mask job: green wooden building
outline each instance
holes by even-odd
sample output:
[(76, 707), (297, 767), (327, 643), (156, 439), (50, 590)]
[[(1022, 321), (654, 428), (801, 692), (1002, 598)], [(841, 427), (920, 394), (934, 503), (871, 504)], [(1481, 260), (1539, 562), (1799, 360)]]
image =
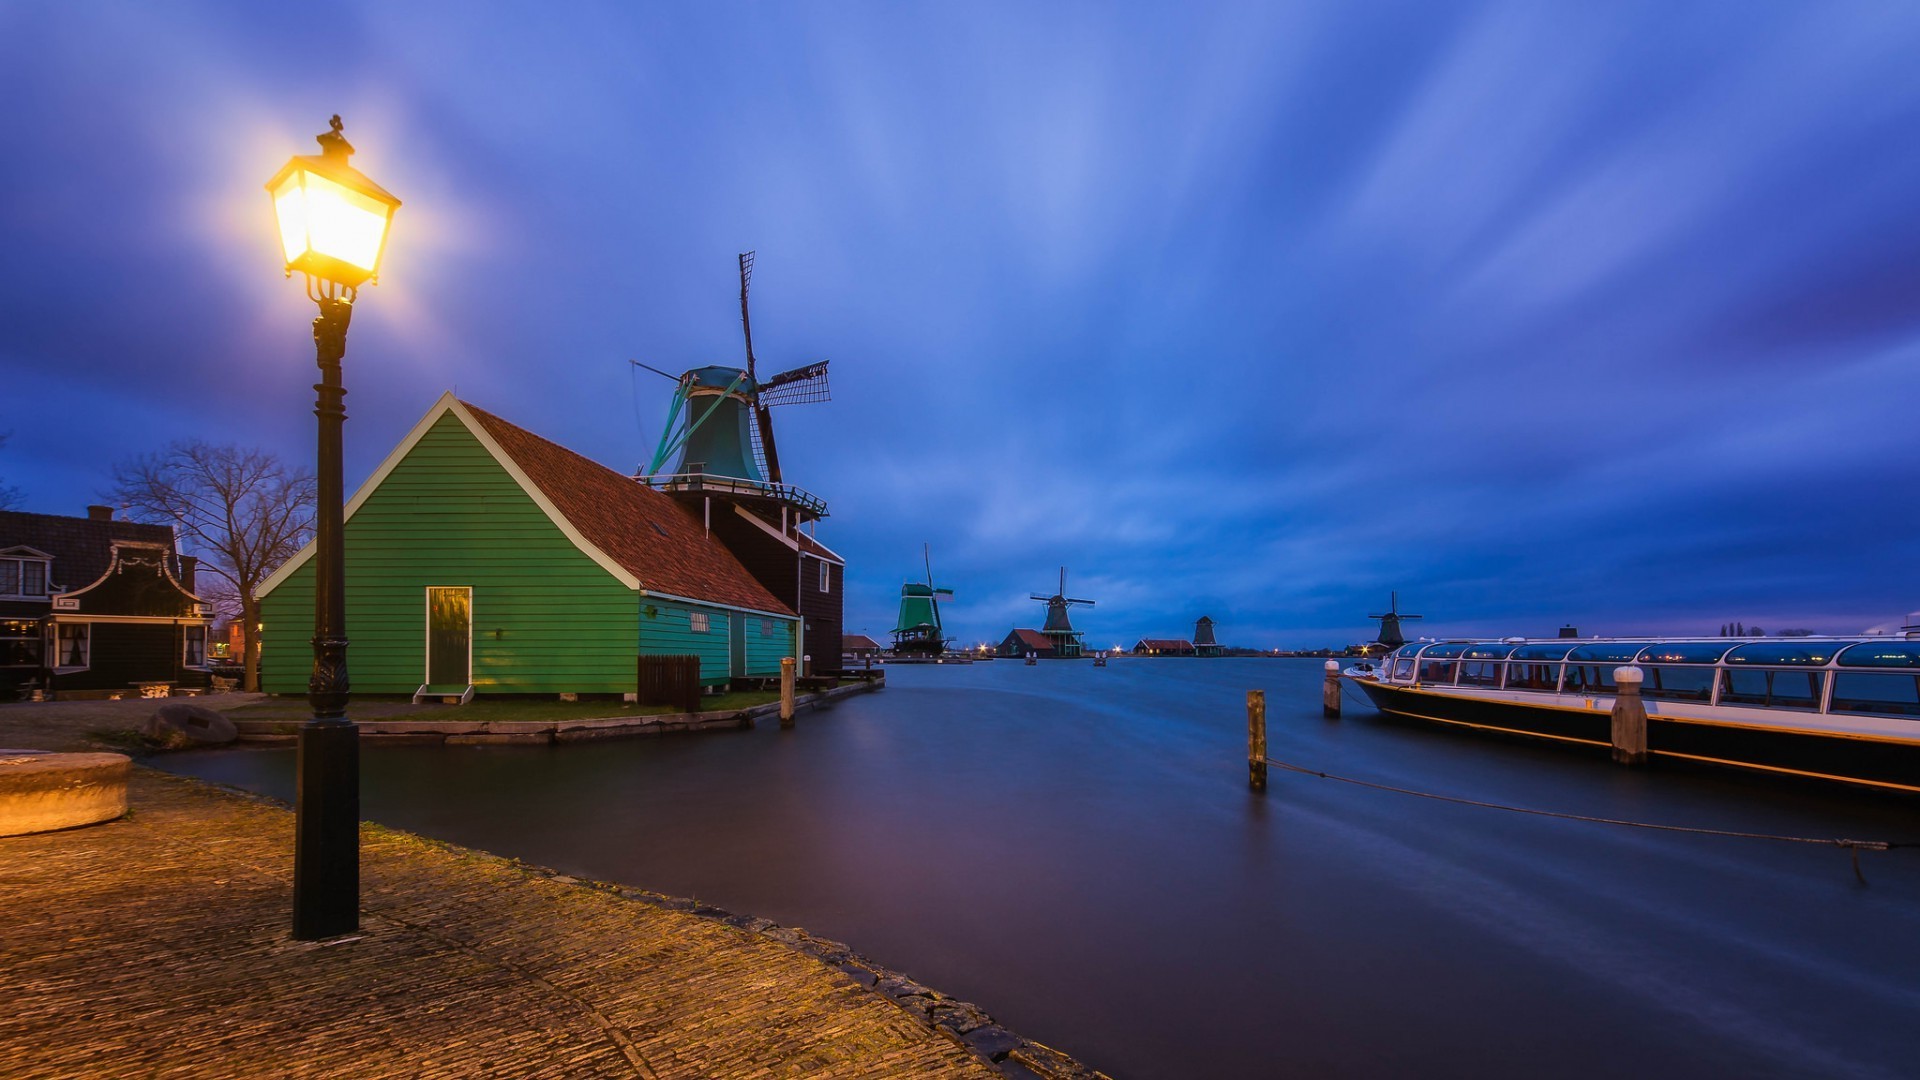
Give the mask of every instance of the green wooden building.
[[(703, 683), (716, 687), (737, 676), (778, 675), (781, 658), (796, 654), (796, 616), (712, 536), (700, 517), (673, 498), (447, 394), (438, 401), (347, 504), (345, 529), (346, 619), (352, 688), (355, 693), (444, 695), (633, 692), (638, 655), (699, 655)], [(314, 578), (311, 544), (271, 576), (262, 588), (262, 688), (271, 693), (304, 694), (310, 672)]]

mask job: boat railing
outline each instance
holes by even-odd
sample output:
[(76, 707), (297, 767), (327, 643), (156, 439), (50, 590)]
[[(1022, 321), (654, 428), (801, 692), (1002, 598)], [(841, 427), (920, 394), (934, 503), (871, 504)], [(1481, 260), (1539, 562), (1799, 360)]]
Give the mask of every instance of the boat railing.
[[(1616, 693), (1611, 674), (1618, 666), (1636, 665), (1648, 673), (1645, 694), (1649, 699), (1807, 712), (1920, 718), (1920, 676), (1911, 647), (1898, 650), (1907, 654), (1906, 663), (1846, 662), (1844, 656), (1852, 647), (1906, 645), (1910, 637), (1889, 635), (1807, 635), (1788, 638), (1748, 637), (1525, 639), (1452, 638), (1414, 642), (1384, 657), (1379, 679), (1407, 685), (1607, 697)], [(1821, 662), (1755, 658), (1729, 663), (1739, 649), (1762, 642), (1835, 647)], [(1713, 660), (1685, 660), (1671, 650), (1684, 645), (1724, 646)], [(1577, 656), (1578, 649), (1611, 644), (1637, 646), (1631, 655)], [(1562, 654), (1514, 658), (1514, 653), (1528, 645), (1566, 646)], [(1472, 649), (1442, 648), (1463, 645), (1506, 650), (1505, 655), (1473, 657)], [(1526, 685), (1513, 684), (1516, 667), (1525, 670)], [(1550, 669), (1553, 685), (1544, 684)]]

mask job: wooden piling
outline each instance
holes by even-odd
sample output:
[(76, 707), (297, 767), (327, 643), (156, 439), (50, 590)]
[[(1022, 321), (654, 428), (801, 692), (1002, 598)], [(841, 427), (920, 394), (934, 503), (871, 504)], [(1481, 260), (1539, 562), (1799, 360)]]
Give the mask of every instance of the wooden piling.
[(1612, 757), (1617, 762), (1629, 765), (1643, 764), (1648, 758), (1647, 718), (1642, 697), (1643, 671), (1634, 665), (1615, 668), (1613, 674), (1617, 689), (1611, 716)]
[(779, 723), (781, 728), (790, 728), (794, 727), (796, 662), (793, 657), (784, 657), (781, 662)]
[(1338, 719), (1341, 715), (1341, 704), (1342, 692), (1340, 682), (1340, 666), (1337, 661), (1329, 660), (1324, 664), (1325, 676), (1323, 688), (1323, 717)]
[(1264, 690), (1251, 690), (1247, 692), (1249, 775), (1250, 790), (1264, 792), (1267, 786), (1267, 771), (1266, 704)]

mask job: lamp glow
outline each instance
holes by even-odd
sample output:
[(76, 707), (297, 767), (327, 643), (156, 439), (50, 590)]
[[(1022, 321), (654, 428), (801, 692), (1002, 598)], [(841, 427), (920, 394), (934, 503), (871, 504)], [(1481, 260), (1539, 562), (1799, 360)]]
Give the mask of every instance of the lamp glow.
[(336, 117), (333, 130), (318, 137), (323, 153), (293, 157), (266, 185), (275, 209), (288, 274), (297, 271), (353, 289), (377, 276), (393, 215), (401, 202), (347, 163), (353, 149), (341, 134)]

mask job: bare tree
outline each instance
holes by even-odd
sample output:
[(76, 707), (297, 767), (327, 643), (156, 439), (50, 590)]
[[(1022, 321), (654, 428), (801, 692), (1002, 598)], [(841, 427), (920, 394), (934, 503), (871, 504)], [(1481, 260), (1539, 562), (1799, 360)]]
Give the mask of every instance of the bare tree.
[[(0, 483), (0, 510), (12, 509), (20, 504), (23, 498), (22, 493), (19, 488)], [(3, 447), (11, 436), (12, 432), (0, 433), (0, 447)]]
[(259, 586), (274, 570), (300, 550), (312, 532), (315, 497), (314, 477), (303, 469), (289, 467), (267, 451), (189, 440), (171, 444), (162, 452), (128, 459), (115, 467), (113, 488), (106, 497), (125, 509), (132, 519), (175, 526), (183, 552), (201, 558), (201, 569), (212, 576), (199, 595), (239, 619), (242, 631), (245, 690), (259, 689)]

